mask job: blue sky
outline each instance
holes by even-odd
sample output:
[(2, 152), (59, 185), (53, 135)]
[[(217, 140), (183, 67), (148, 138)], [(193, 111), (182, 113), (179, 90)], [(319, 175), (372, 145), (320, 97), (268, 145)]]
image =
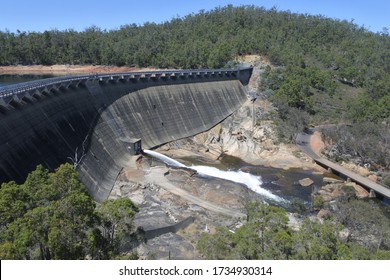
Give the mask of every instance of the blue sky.
[(147, 21), (159, 23), (170, 20), (175, 17), (195, 13), (202, 9), (207, 11), (216, 7), (231, 4), (235, 6), (246, 5), (262, 6), (268, 9), (274, 6), (279, 10), (288, 10), (292, 12), (312, 14), (316, 15), (320, 14), (332, 18), (352, 20), (360, 26), (364, 25), (368, 29), (374, 32), (381, 32), (384, 26), (390, 29), (390, 0), (384, 0), (263, 0), (252, 1), (238, 0), (227, 1), (219, 0), (212, 1), (208, 0), (139, 0), (135, 1), (131, 0), (62, 0), (58, 1), (48, 0), (0, 0), (0, 31), (8, 30), (15, 33), (18, 29), (22, 31), (36, 31), (41, 32), (54, 29), (62, 30), (67, 29), (73, 29), (81, 31), (88, 27), (94, 25), (107, 30), (116, 29), (123, 25), (135, 23), (140, 25)]

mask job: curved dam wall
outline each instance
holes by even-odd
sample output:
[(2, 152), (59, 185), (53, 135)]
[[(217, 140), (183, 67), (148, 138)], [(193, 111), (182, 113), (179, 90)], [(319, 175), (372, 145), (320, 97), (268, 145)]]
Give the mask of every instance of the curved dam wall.
[(65, 162), (77, 162), (77, 169), (81, 180), (87, 187), (90, 193), (98, 202), (107, 198), (121, 169), (127, 165), (131, 156), (128, 150), (128, 142), (135, 138), (141, 138), (143, 148), (151, 148), (167, 142), (193, 135), (209, 129), (239, 108), (247, 99), (244, 85), (248, 82), (252, 68), (230, 72), (226, 75), (212, 75), (190, 74), (170, 75), (139, 74), (127, 77), (103, 75), (74, 78), (70, 81), (63, 81), (37, 87), (30, 87), (19, 92), (0, 96), (0, 182), (12, 180), (23, 182), (29, 172), (35, 169), (36, 165), (41, 164), (52, 170)]

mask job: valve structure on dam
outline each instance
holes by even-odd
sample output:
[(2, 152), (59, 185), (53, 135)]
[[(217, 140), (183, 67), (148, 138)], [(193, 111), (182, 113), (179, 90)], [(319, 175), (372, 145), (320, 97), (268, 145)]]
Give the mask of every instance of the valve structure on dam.
[(98, 74), (52, 78), (8, 86), (0, 89), (0, 183), (13, 180), (19, 183), (23, 182), (28, 174), (40, 164), (52, 171), (65, 161), (73, 163), (79, 174), (80, 179), (87, 187), (90, 193), (98, 202), (107, 198), (121, 169), (127, 165), (132, 154), (129, 150), (129, 144), (142, 138), (142, 147), (152, 148), (171, 141), (191, 136), (209, 129), (227, 117), (240, 107), (247, 99), (246, 87), (252, 72), (252, 68), (240, 68), (238, 69), (213, 69), (137, 72), (109, 74)]

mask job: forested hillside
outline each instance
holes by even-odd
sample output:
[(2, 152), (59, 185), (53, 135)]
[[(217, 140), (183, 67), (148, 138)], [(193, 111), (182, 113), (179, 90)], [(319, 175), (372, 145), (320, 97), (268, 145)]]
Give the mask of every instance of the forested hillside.
[(130, 65), (186, 68), (207, 67), (222, 67), (237, 55), (242, 54), (255, 53), (268, 56), (274, 64), (303, 67), (307, 65), (316, 66), (333, 71), (338, 77), (358, 86), (364, 85), (372, 78), (384, 81), (388, 80), (390, 67), (390, 57), (389, 52), (390, 40), (388, 33), (374, 34), (350, 22), (333, 20), (320, 16), (302, 15), (254, 7), (236, 7), (228, 6), (207, 12), (203, 11), (181, 18), (176, 18), (162, 24), (147, 23), (142, 26), (132, 25), (123, 26), (117, 30), (102, 30), (97, 26), (90, 27), (81, 32), (70, 30), (61, 31), (53, 30), (42, 33), (21, 31), (16, 34), (8, 32), (0, 32), (0, 64), (85, 64)]
[(381, 158), (374, 156), (375, 152), (357, 148), (352, 150), (345, 146), (347, 142), (355, 142), (368, 135), (359, 135), (359, 130), (346, 128), (349, 136), (348, 141), (340, 141), (338, 130), (326, 132), (329, 141), (336, 145), (335, 150), (349, 150), (348, 154), (362, 158), (371, 163), (376, 163), (385, 168), (389, 168), (390, 151), (390, 37), (387, 29), (375, 34), (351, 22), (331, 19), (321, 16), (303, 15), (252, 6), (244, 6), (238, 7), (229, 6), (207, 11), (203, 11), (180, 18), (176, 18), (161, 24), (147, 23), (141, 26), (127, 25), (115, 30), (103, 30), (96, 26), (90, 27), (81, 32), (70, 30), (52, 30), (41, 33), (30, 31), (0, 32), (0, 65), (29, 64), (85, 64), (153, 66), (164, 68), (212, 68), (233, 66), (235, 60), (239, 55), (250, 54), (258, 54), (269, 58), (274, 67), (266, 69), (261, 86), (263, 93), (270, 98), (280, 110), (281, 141), (291, 142), (295, 140), (294, 132), (288, 133), (286, 128), (298, 122), (298, 128), (327, 123), (352, 125), (359, 123), (374, 129), (375, 139), (364, 139), (365, 142), (379, 141)]

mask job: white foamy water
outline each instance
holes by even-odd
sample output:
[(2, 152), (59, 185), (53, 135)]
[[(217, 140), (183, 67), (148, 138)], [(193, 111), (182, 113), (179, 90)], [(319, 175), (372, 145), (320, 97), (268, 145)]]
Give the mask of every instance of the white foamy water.
[(252, 174), (240, 171), (228, 171), (220, 170), (214, 167), (204, 166), (192, 166), (189, 168), (196, 170), (199, 174), (214, 177), (231, 181), (238, 183), (243, 184), (253, 191), (259, 194), (267, 197), (277, 201), (282, 201), (283, 199), (267, 190), (261, 187), (262, 181), (260, 176), (256, 176)]
[(194, 166), (188, 167), (181, 163), (169, 157), (154, 151), (148, 150), (144, 150), (144, 154), (145, 153), (162, 161), (169, 165), (177, 167), (186, 167), (197, 171), (200, 175), (218, 178), (242, 184), (246, 186), (251, 190), (261, 195), (274, 200), (281, 202), (285, 201), (284, 199), (261, 187), (262, 181), (260, 176), (256, 176), (252, 174), (240, 171), (229, 171), (219, 170), (218, 168), (206, 166)]
[(144, 153), (161, 160), (162, 161), (167, 164), (171, 166), (180, 167), (186, 167), (185, 165), (169, 157), (154, 151), (148, 150), (146, 149), (142, 151), (144, 152)]

